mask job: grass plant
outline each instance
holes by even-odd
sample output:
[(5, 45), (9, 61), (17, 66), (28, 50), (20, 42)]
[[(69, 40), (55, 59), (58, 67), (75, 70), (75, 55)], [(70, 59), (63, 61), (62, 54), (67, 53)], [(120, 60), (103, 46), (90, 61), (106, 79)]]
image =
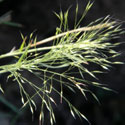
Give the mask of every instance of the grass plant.
[[(3, 65), (0, 66), (0, 74), (9, 73), (8, 78), (13, 78), (14, 82), (16, 80), (19, 87), (19, 91), (21, 96), (21, 101), (23, 105), (22, 108), (28, 104), (33, 115), (36, 108), (37, 110), (37, 105), (34, 99), (37, 95), (41, 100), (41, 109), (39, 117), (39, 125), (44, 124), (44, 110), (45, 106), (48, 110), (50, 115), (50, 124), (52, 125), (56, 122), (55, 115), (53, 109), (53, 104), (57, 107), (57, 103), (53, 98), (51, 93), (54, 92), (60, 96), (60, 102), (61, 104), (63, 99), (63, 101), (67, 102), (72, 116), (75, 118), (75, 114), (82, 118), (86, 119), (89, 122), (85, 116), (76, 109), (64, 95), (63, 90), (64, 86), (74, 93), (75, 93), (77, 88), (83, 95), (87, 99), (86, 94), (87, 92), (91, 93), (94, 98), (98, 101), (98, 100), (95, 94), (89, 90), (89, 86), (93, 86), (101, 88), (106, 90), (110, 90), (110, 89), (102, 85), (98, 82), (98, 78), (96, 76), (97, 73), (101, 73), (105, 70), (110, 70), (112, 64), (121, 64), (121, 62), (116, 62), (111, 59), (121, 54), (113, 49), (120, 44), (110, 40), (115, 39), (120, 36), (123, 32), (121, 28), (120, 23), (114, 20), (109, 16), (94, 21), (85, 27), (81, 27), (80, 24), (83, 20), (88, 11), (91, 7), (93, 3), (89, 2), (86, 7), (85, 11), (79, 20), (77, 20), (78, 6), (76, 8), (76, 14), (75, 18), (74, 29), (69, 30), (68, 25), (68, 18), (69, 10), (64, 13), (60, 12), (59, 14), (55, 13), (58, 18), (59, 18), (60, 22), (60, 26), (56, 28), (56, 32), (54, 36), (48, 38), (37, 42), (37, 37), (33, 38), (33, 32), (29, 37), (21, 35), (23, 40), (21, 45), (19, 49), (0, 55), (0, 59), (11, 57), (16, 59), (17, 61), (14, 63)], [(30, 73), (35, 77), (42, 81), (39, 86), (27, 78), (21, 73), (26, 71)], [(29, 86), (35, 91), (32, 95), (26, 91), (25, 85)], [(100, 70), (97, 69), (93, 70), (89, 70), (89, 67), (94, 64), (98, 66), (102, 69)], [(91, 81), (85, 78), (86, 73), (96, 80)], [(49, 42), (53, 42), (51, 46), (38, 46)], [(54, 86), (55, 83), (60, 86), (60, 90), (56, 89)], [(4, 91), (0, 85), (0, 89), (4, 94)], [(27, 45), (26, 43), (27, 39), (29, 41)], [(72, 75), (75, 73), (76, 75)]]

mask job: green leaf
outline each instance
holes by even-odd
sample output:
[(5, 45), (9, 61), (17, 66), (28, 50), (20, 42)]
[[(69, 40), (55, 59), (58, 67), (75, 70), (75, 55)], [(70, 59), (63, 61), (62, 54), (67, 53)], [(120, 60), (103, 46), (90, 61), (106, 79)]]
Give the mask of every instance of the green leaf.
[(15, 22), (4, 22), (2, 23), (13, 27), (20, 27), (18, 28), (23, 27), (23, 25)]
[(79, 28), (77, 27), (79, 26), (81, 22), (84, 18), (91, 7), (92, 7), (93, 3), (90, 2), (92, 1), (89, 1), (85, 9), (83, 14), (82, 15), (82, 16), (76, 25), (75, 28)]
[(125, 64), (124, 62), (113, 62), (113, 64)]
[(118, 92), (114, 90), (106, 87), (100, 87), (105, 90), (110, 91), (117, 93)]
[(26, 42), (27, 37), (24, 37), (21, 33), (21, 35), (23, 39), (23, 41), (21, 45), (19, 51), (20, 49), (20, 52), (23, 50)]
[(3, 94), (4, 92), (4, 91), (1, 86), (1, 83), (0, 86), (0, 90)]

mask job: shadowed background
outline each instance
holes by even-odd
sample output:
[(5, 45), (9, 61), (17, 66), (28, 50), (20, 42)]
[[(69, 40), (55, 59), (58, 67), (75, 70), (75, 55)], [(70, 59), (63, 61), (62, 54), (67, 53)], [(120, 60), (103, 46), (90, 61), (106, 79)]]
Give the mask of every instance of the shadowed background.
[[(69, 28), (72, 29), (74, 23), (75, 9), (77, 2), (79, 6), (79, 11), (78, 16), (79, 18), (82, 14), (88, 1), (86, 0), (70, 0), (5, 0), (2, 2), (0, 2), (0, 17), (4, 14), (9, 11), (13, 11), (11, 12), (12, 17), (11, 21), (18, 23), (22, 25), (22, 27), (15, 27), (7, 25), (1, 24), (0, 27), (0, 54), (8, 52), (14, 47), (18, 48), (22, 41), (20, 34), (21, 31), (24, 35), (28, 35), (36, 29), (35, 35), (36, 34), (39, 40), (40, 40), (53, 35), (57, 26), (59, 26), (59, 21), (53, 12), (59, 13), (61, 9), (64, 13), (69, 7), (71, 7), (69, 15)], [(99, 75), (99, 80), (100, 78), (101, 83), (106, 84), (112, 89), (117, 91), (118, 93), (109, 92), (100, 90), (96, 88), (92, 88), (95, 93), (100, 100), (101, 104), (100, 106), (89, 94), (87, 103), (81, 95), (75, 96), (65, 90), (67, 98), (71, 99), (72, 103), (86, 116), (93, 125), (124, 125), (125, 123), (125, 92), (125, 83), (124, 85), (125, 77), (125, 65), (114, 65), (111, 69), (108, 74), (103, 74)], [(34, 116), (34, 120), (32, 122), (32, 116), (28, 108), (24, 109), (20, 114), (18, 109), (21, 107), (21, 103), (18, 88), (15, 83), (10, 80), (6, 83), (6, 73), (4, 76), (0, 76), (0, 81), (3, 85), (5, 90), (5, 95), (0, 94), (0, 125), (8, 125), (12, 124), (19, 125), (38, 125), (39, 109), (37, 111)], [(101, 17), (106, 17), (104, 16), (110, 15), (114, 18), (124, 21), (125, 17), (124, 13), (125, 11), (125, 0), (95, 0), (94, 4), (81, 24), (81, 26), (85, 26), (91, 22)], [(89, 125), (86, 121), (78, 119), (74, 120), (70, 114), (66, 104), (59, 104), (59, 106), (54, 108), (56, 115), (57, 121), (56, 125)], [(125, 44), (116, 49), (122, 52), (121, 56), (116, 59), (125, 62)], [(46, 120), (45, 125), (49, 125), (48, 120), (48, 115), (46, 112)], [(5, 64), (11, 60), (2, 60), (0, 63)], [(122, 39), (117, 39), (117, 41), (125, 41), (124, 37), (120, 38)], [(32, 77), (28, 74), (24, 74), (28, 77)], [(123, 24), (122, 28), (125, 28), (124, 22)], [(36, 79), (32, 78), (34, 81)], [(39, 99), (38, 102), (39, 105)]]

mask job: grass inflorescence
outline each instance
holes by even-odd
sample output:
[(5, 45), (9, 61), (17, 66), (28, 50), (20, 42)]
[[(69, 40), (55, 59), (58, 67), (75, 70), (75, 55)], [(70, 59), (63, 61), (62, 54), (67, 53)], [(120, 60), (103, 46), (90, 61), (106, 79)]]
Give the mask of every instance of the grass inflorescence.
[[(99, 66), (105, 70), (109, 70), (112, 64), (119, 64), (122, 62), (113, 62), (112, 59), (121, 54), (113, 49), (121, 43), (112, 42), (111, 40), (121, 36), (119, 35), (123, 33), (120, 27), (120, 23), (116, 21), (111, 19), (110, 16), (104, 17), (106, 18), (101, 18), (93, 22), (85, 27), (80, 27), (80, 24), (87, 12), (93, 4), (89, 2), (80, 20), (77, 21), (78, 5), (76, 8), (76, 13), (74, 29), (70, 30), (68, 28), (68, 16), (69, 10), (63, 14), (61, 11), (60, 14), (55, 13), (60, 20), (60, 26), (56, 28), (56, 32), (54, 36), (48, 38), (37, 42), (36, 38), (33, 39), (33, 34), (30, 35), (29, 42), (27, 46), (26, 43), (27, 37), (25, 37), (21, 34), (23, 41), (19, 49), (0, 55), (0, 59), (5, 58), (11, 57), (16, 58), (17, 62), (10, 64), (0, 66), (0, 74), (9, 72), (8, 78), (12, 78), (17, 81), (18, 84), (22, 103), (24, 108), (28, 104), (33, 115), (37, 107), (37, 105), (34, 99), (37, 96), (39, 96), (41, 100), (41, 109), (39, 118), (40, 120), (40, 124), (44, 122), (44, 107), (46, 107), (50, 114), (50, 121), (51, 125), (53, 125), (56, 121), (52, 105), (58, 105), (50, 93), (54, 92), (60, 96), (60, 103), (62, 103), (62, 100), (66, 101), (69, 106), (70, 111), (73, 117), (75, 117), (75, 114), (82, 117), (88, 121), (86, 117), (75, 108), (70, 102), (63, 94), (63, 87), (65, 86), (74, 93), (77, 88), (82, 94), (86, 99), (86, 91), (92, 94), (94, 98), (98, 101), (98, 100), (94, 93), (90, 91), (88, 86), (91, 85), (102, 88), (108, 90), (108, 88), (104, 87), (98, 82), (98, 78), (96, 77), (96, 73), (102, 73), (102, 71), (96, 69), (93, 71), (88, 69), (87, 67), (95, 64)], [(35, 77), (41, 80), (40, 86), (34, 83), (23, 75), (22, 74), (23, 71), (27, 71), (31, 73)], [(31, 87), (35, 91), (32, 95), (28, 92), (24, 86), (25, 84)], [(84, 75), (88, 74), (96, 80), (91, 82), (89, 79), (85, 79)], [(48, 42), (52, 42), (53, 46), (46, 46), (42, 47), (38, 45), (40, 45)], [(54, 86), (55, 82), (59, 84), (61, 89), (57, 90)], [(4, 91), (0, 85), (0, 89), (4, 94)], [(74, 76), (74, 70), (77, 75)], [(62, 70), (61, 73), (57, 71)]]

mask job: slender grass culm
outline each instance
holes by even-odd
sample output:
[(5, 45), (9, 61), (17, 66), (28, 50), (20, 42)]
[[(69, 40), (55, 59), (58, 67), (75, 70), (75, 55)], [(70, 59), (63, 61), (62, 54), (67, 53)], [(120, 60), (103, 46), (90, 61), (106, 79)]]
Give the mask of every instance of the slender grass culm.
[[(0, 55), (0, 59), (11, 57), (15, 58), (17, 61), (10, 64), (0, 66), (0, 74), (9, 73), (7, 78), (13, 78), (14, 81), (17, 81), (19, 87), (19, 91), (21, 96), (21, 100), (23, 104), (22, 109), (28, 104), (33, 115), (37, 107), (36, 101), (34, 99), (37, 95), (41, 100), (41, 109), (39, 117), (39, 125), (44, 124), (44, 108), (48, 109), (49, 115), (50, 124), (53, 125), (56, 121), (52, 104), (57, 105), (57, 103), (52, 96), (51, 92), (54, 92), (60, 96), (61, 104), (63, 99), (63, 101), (67, 102), (72, 116), (75, 118), (75, 114), (82, 118), (86, 119), (89, 122), (85, 116), (76, 109), (64, 95), (63, 90), (63, 86), (67, 87), (71, 91), (77, 94), (76, 89), (78, 89), (83, 95), (87, 99), (86, 94), (87, 92), (91, 93), (94, 98), (98, 101), (97, 97), (93, 92), (89, 90), (89, 86), (93, 86), (108, 90), (111, 90), (103, 86), (99, 83), (95, 73), (100, 73), (104, 72), (97, 69), (93, 71), (88, 69), (87, 67), (95, 64), (105, 70), (109, 70), (112, 64), (122, 64), (120, 61), (116, 62), (111, 59), (121, 54), (113, 49), (121, 43), (114, 43), (110, 40), (118, 38), (124, 32), (121, 28), (121, 23), (111, 19), (110, 16), (96, 20), (85, 27), (80, 27), (81, 22), (86, 15), (88, 11), (91, 7), (93, 3), (89, 2), (86, 7), (84, 12), (80, 20), (77, 20), (78, 4), (76, 8), (76, 14), (75, 18), (74, 29), (70, 30), (68, 28), (68, 10), (63, 14), (61, 11), (60, 14), (55, 13), (58, 18), (59, 18), (60, 22), (60, 26), (56, 28), (56, 32), (54, 36), (48, 38), (37, 42), (36, 38), (33, 39), (33, 33), (30, 35), (29, 40), (21, 34), (23, 41), (19, 49)], [(23, 75), (22, 74), (23, 70), (31, 73), (35, 78), (36, 76), (40, 81), (41, 79), (40, 86), (34, 83)], [(26, 90), (25, 85), (29, 86), (35, 91), (32, 95)], [(87, 74), (94, 78), (94, 81), (90, 81), (89, 79), (85, 79), (84, 75)], [(52, 46), (45, 46), (43, 47), (38, 45), (47, 43), (48, 42), (52, 42)], [(58, 83), (61, 89), (57, 90), (54, 86), (54, 82)], [(79, 73), (79, 77), (72, 75), (74, 74), (73, 69), (77, 75)], [(0, 83), (0, 89), (4, 94), (4, 91)], [(30, 41), (27, 45), (26, 42), (28, 40)], [(59, 69), (62, 72), (58, 72)]]

